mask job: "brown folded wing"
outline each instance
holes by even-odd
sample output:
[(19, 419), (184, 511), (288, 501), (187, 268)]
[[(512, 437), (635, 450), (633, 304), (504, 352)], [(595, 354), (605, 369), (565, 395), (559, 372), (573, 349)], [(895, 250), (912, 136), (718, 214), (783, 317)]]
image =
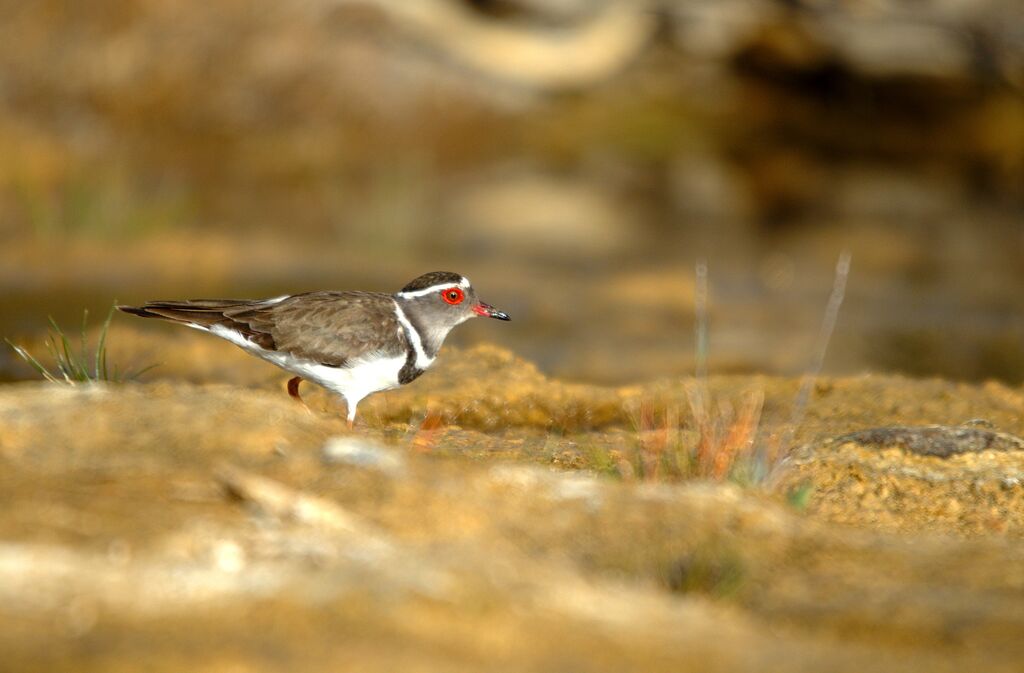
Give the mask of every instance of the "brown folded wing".
[(198, 300), (149, 302), (141, 307), (118, 307), (124, 311), (145, 317), (158, 317), (178, 322), (191, 323), (209, 328), (219, 325), (235, 331), (265, 350), (282, 352), (331, 366), (341, 367), (353, 360), (372, 353), (395, 357), (406, 353), (405, 337), (395, 315), (393, 299), (386, 294), (357, 292), (313, 292), (289, 297), (279, 301)]

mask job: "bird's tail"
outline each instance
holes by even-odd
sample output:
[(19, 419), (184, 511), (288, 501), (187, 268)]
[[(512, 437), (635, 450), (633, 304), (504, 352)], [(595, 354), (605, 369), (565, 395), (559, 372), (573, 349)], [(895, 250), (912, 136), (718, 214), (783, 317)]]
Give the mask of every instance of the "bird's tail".
[(121, 311), (145, 318), (158, 318), (210, 331), (218, 326), (234, 333), (265, 350), (276, 350), (277, 346), (273, 334), (273, 321), (269, 320), (262, 310), (266, 308), (268, 302), (213, 299), (202, 299), (183, 301), (151, 301), (139, 306), (117, 306)]
[(252, 302), (236, 300), (210, 299), (181, 301), (151, 301), (139, 306), (118, 305), (118, 310), (127, 313), (146, 318), (156, 318), (206, 327), (223, 322), (226, 317), (226, 312), (232, 309), (243, 309)]

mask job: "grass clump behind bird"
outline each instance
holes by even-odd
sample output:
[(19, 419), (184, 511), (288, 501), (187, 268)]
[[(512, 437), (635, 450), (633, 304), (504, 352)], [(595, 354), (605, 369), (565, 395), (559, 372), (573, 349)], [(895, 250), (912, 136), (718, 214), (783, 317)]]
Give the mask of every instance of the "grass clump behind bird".
[(107, 337), (116, 302), (110, 308), (100, 329), (96, 346), (91, 350), (88, 337), (88, 310), (84, 311), (80, 333), (77, 340), (77, 348), (64, 330), (53, 318), (49, 317), (50, 328), (44, 343), (46, 349), (53, 364), (49, 367), (45, 365), (25, 348), (5, 339), (18, 356), (37, 372), (41, 377), (50, 382), (71, 385), (104, 382), (121, 382), (135, 379), (157, 365), (122, 371), (116, 366), (110, 367), (108, 359)]
[[(812, 361), (802, 379), (788, 420), (774, 434), (762, 431), (764, 391), (756, 388), (746, 391), (736, 400), (713, 396), (708, 382), (708, 282), (706, 262), (699, 261), (696, 268), (696, 369), (694, 379), (684, 387), (691, 417), (689, 434), (685, 432), (679, 402), (642, 399), (628, 412), (637, 439), (636, 444), (615, 458), (616, 473), (626, 478), (650, 481), (675, 481), (694, 478), (718, 481), (730, 480), (745, 485), (765, 485), (770, 483), (791, 449), (795, 432), (803, 421), (815, 383), (823, 367), (827, 350), (843, 300), (851, 262), (851, 255), (844, 250), (837, 262), (833, 286), (826, 307)], [(799, 508), (806, 506), (807, 492), (793, 492), (790, 503)]]

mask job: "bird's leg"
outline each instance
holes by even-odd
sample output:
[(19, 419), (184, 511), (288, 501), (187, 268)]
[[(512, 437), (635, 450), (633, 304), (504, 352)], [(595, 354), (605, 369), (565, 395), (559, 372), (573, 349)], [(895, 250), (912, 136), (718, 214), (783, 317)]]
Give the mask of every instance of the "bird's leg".
[(346, 398), (347, 412), (347, 425), (349, 430), (354, 429), (354, 424), (356, 413), (356, 408), (358, 403), (358, 399), (354, 401)]
[(299, 386), (303, 379), (297, 376), (290, 379), (287, 383), (287, 390), (289, 395), (298, 402), (312, 415), (312, 411), (301, 397), (299, 390)]
[(290, 379), (287, 383), (287, 391), (290, 396), (300, 402), (304, 403), (299, 392), (299, 386), (303, 379), (297, 376)]

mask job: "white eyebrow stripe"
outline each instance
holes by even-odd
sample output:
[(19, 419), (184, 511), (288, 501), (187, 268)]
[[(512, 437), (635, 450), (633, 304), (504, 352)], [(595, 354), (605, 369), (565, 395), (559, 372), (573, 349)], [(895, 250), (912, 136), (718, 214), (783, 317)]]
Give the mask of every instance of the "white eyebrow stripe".
[(403, 328), (413, 348), (416, 355), (416, 360), (415, 364), (418, 369), (425, 369), (431, 365), (435, 358), (427, 356), (424, 350), (420, 336), (399, 305), (397, 301), (394, 302), (396, 316)]
[(446, 283), (434, 285), (420, 290), (403, 292), (398, 292), (396, 296), (407, 299), (425, 296), (439, 292), (444, 289), (455, 286), (467, 288), (471, 285), (467, 278), (462, 277), (459, 283)]

